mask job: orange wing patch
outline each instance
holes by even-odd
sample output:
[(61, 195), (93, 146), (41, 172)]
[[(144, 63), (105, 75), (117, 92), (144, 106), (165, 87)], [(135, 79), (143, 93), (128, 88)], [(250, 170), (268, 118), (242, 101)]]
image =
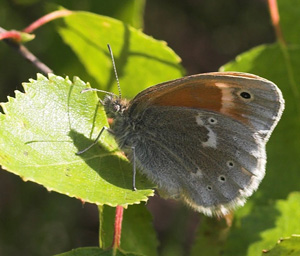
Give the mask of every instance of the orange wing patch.
[[(249, 125), (249, 121), (242, 115), (241, 110), (235, 96), (233, 94), (233, 89), (239, 86), (234, 85), (232, 88), (233, 84), (229, 84), (225, 82), (221, 82), (213, 81), (209, 82), (207, 81), (193, 81), (185, 81), (182, 84), (173, 86), (166, 87), (162, 90), (159, 90), (153, 94), (155, 94), (155, 98), (149, 99), (151, 105), (184, 107), (209, 110), (222, 113), (223, 114), (231, 117), (244, 123)], [(242, 111), (245, 111), (244, 107)]]
[(156, 97), (150, 100), (152, 105), (169, 106), (187, 107), (194, 108), (201, 108), (216, 111), (220, 111), (222, 104), (221, 100), (222, 98), (222, 91), (217, 87), (213, 84), (205, 83), (200, 83), (197, 81), (187, 81), (177, 86), (171, 87), (171, 86), (159, 92), (160, 95), (155, 95)]

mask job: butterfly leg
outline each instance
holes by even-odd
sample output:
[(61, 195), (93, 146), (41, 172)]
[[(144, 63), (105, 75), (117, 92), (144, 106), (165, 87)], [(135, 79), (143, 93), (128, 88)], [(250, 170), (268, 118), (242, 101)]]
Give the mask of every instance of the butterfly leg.
[(93, 143), (86, 148), (82, 150), (77, 152), (76, 155), (79, 155), (87, 151), (95, 145), (96, 145), (104, 130), (110, 130), (110, 129), (104, 126), (101, 130), (96, 138)]
[(135, 151), (135, 147), (133, 147), (135, 146), (131, 147), (133, 156), (133, 174), (132, 187), (133, 191), (134, 191), (138, 190), (136, 188), (136, 183), (135, 185), (136, 181), (136, 158)]

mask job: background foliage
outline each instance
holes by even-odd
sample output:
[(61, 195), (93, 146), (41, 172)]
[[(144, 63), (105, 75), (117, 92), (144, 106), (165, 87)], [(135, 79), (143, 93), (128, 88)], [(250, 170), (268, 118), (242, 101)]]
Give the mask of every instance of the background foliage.
[[(296, 68), (300, 66), (299, 59), (299, 1), (278, 1), (284, 41), (278, 44), (272, 29), (266, 3), (262, 1), (228, 1), (224, 0), (204, 1), (116, 1), (60, 1), (16, 0), (0, 2), (0, 25), (6, 29), (21, 29), (44, 14), (57, 8), (57, 4), (73, 10), (84, 10), (117, 18), (137, 28), (144, 28), (145, 33), (166, 42), (183, 59), (182, 64), (188, 74), (215, 71), (224, 65), (221, 69), (250, 72), (274, 81), (282, 89), (286, 102), (286, 110), (267, 147), (268, 157), (267, 174), (260, 187), (243, 208), (236, 212), (233, 219), (219, 220), (208, 218), (196, 213), (176, 202), (163, 200), (157, 197), (151, 198), (147, 206), (152, 215), (158, 237), (156, 238), (151, 225), (151, 217), (143, 204), (131, 206), (124, 214), (122, 248), (128, 252), (155, 256), (157, 246), (160, 255), (260, 255), (263, 249), (271, 249), (281, 237), (289, 242), (279, 244), (272, 251), (288, 250), (289, 245), (297, 244), (297, 236), (291, 236), (300, 233), (299, 218), (300, 214), (299, 175), (299, 75)], [(111, 20), (107, 23), (115, 29), (105, 29), (105, 18), (102, 23), (84, 27), (85, 22), (90, 24), (94, 18), (85, 13), (53, 22), (36, 31), (37, 38), (27, 45), (40, 59), (54, 70), (55, 74), (72, 78), (75, 74), (95, 87), (114, 90), (115, 86), (106, 47), (107, 39), (112, 45), (114, 50), (124, 96), (131, 97), (147, 86), (181, 76), (184, 72), (175, 53), (164, 45), (121, 23)], [(30, 182), (25, 183), (17, 176), (0, 171), (0, 255), (51, 255), (64, 252), (78, 247), (98, 245), (98, 215), (96, 206), (55, 193), (49, 193), (42, 187)], [(1, 42), (0, 53), (0, 99), (5, 102), (7, 95), (14, 96), (13, 89), (23, 90), (21, 83), (31, 78), (36, 79), (36, 69)], [(114, 209), (106, 206), (103, 210), (101, 231), (101, 242), (104, 248), (111, 244), (111, 237)], [(97, 102), (95, 95), (79, 96), (79, 110), (84, 112), (84, 106), (95, 107), (84, 102)], [(18, 93), (16, 105), (27, 106), (20, 100), (31, 97), (29, 91), (24, 97)], [(9, 130), (2, 129), (2, 138), (14, 139)], [(56, 108), (47, 121), (40, 124), (51, 126)], [(41, 102), (51, 102), (53, 96), (48, 98), (37, 94)], [(10, 117), (26, 118), (9, 110)], [(130, 166), (125, 163), (124, 169), (130, 178)], [(68, 94), (60, 86), (61, 99)], [(54, 188), (43, 181), (39, 182), (50, 190)], [(65, 153), (72, 148), (58, 148)], [(49, 87), (46, 96), (54, 91)], [(78, 86), (86, 86), (82, 82), (77, 81)], [(25, 88), (34, 87), (34, 81)], [(23, 173), (17, 173), (22, 177), (29, 178)], [(56, 133), (55, 129), (49, 130), (50, 134)], [(79, 196), (84, 201), (94, 201)], [(53, 189), (62, 193), (67, 193), (59, 189)], [(78, 31), (82, 38), (76, 38)], [(12, 118), (12, 124), (19, 123)]]

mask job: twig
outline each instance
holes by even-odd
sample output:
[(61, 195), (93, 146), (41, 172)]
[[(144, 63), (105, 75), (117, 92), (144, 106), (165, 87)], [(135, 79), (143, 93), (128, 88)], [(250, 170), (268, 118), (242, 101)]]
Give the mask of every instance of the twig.
[[(49, 73), (53, 73), (53, 71), (47, 66), (43, 63), (33, 54), (23, 45), (18, 43), (14, 40), (10, 38), (7, 38), (2, 40), (4, 42), (8, 45), (14, 49), (22, 56), (28, 61), (31, 63), (41, 72), (46, 75)], [(4, 29), (0, 27), (0, 34), (8, 32)]]
[(282, 45), (286, 45), (282, 32), (280, 25), (280, 18), (278, 9), (277, 0), (268, 0), (268, 4), (270, 12), (272, 22), (276, 35), (277, 38)]
[(60, 11), (55, 11), (44, 16), (40, 18), (34, 22), (24, 29), (23, 28), (23, 32), (30, 33), (31, 33), (36, 29), (45, 24), (48, 23), (48, 22), (58, 18), (67, 16), (73, 13), (72, 11), (66, 10), (58, 10)]
[[(23, 45), (19, 43), (21, 40), (21, 36), (20, 32), (16, 31), (7, 31), (4, 29), (0, 27), (0, 40), (4, 41), (5, 43), (14, 49), (22, 56), (28, 61), (34, 65), (39, 71), (46, 75), (49, 73), (53, 73), (53, 72), (48, 66), (43, 63), (32, 53)], [(42, 17), (34, 22), (23, 30), (23, 32), (30, 33), (34, 30), (52, 20), (72, 14), (72, 11), (66, 10), (59, 10), (61, 11), (56, 11), (48, 14)]]
[(21, 41), (21, 36), (20, 32), (16, 31), (5, 31), (5, 30), (0, 28), (0, 40), (8, 39), (12, 39), (18, 42)]
[(277, 0), (268, 0), (268, 4), (269, 6), (272, 23), (274, 28), (279, 45), (282, 51), (285, 64), (286, 67), (288, 80), (292, 89), (295, 99), (296, 104), (296, 108), (298, 112), (299, 115), (300, 113), (300, 93), (298, 85), (295, 78), (295, 72), (298, 72), (298, 70), (295, 71), (293, 66), (289, 49), (282, 32), (280, 24), (280, 17), (278, 9)]

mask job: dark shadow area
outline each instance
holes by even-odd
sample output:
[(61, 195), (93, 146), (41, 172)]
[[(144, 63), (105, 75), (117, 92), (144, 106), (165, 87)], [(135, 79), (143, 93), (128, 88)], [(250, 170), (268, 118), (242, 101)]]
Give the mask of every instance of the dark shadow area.
[[(119, 187), (132, 190), (132, 165), (126, 161), (121, 159), (117, 154), (123, 154), (118, 150), (111, 152), (106, 149), (98, 143), (87, 151), (79, 155), (90, 167), (92, 169), (103, 179), (112, 184)], [(69, 134), (70, 138), (74, 141), (74, 145), (77, 147), (78, 151), (86, 148), (94, 142), (93, 140), (87, 138), (83, 135), (73, 130), (71, 130)], [(137, 173), (136, 177), (137, 189), (149, 189), (154, 188), (150, 184), (145, 177), (138, 173)]]
[(98, 230), (99, 222), (97, 209), (96, 205), (87, 203), (83, 204), (79, 200), (57, 193), (47, 191), (44, 187), (32, 182), (25, 182), (17, 176), (0, 169), (0, 228), (1, 232), (0, 237), (0, 255), (6, 255), (15, 256), (19, 255), (26, 256), (55, 255), (82, 246), (98, 246)]

